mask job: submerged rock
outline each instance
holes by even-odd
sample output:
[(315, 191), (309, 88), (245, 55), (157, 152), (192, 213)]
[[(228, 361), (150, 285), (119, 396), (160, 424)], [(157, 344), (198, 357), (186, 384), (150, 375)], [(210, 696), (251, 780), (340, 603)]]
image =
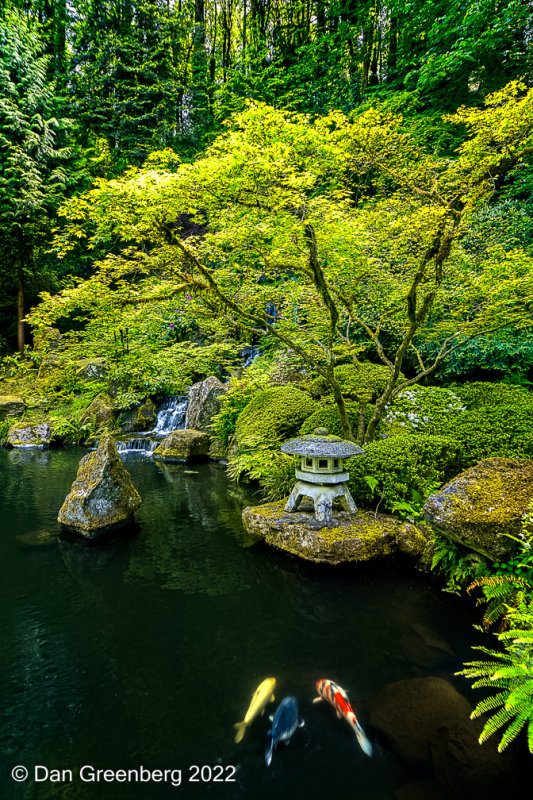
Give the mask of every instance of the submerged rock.
[(334, 511), (334, 523), (332, 527), (327, 527), (316, 522), (312, 511), (300, 510), (290, 513), (284, 511), (285, 501), (244, 508), (242, 516), (244, 526), (248, 533), (260, 536), (269, 544), (310, 561), (337, 564), (348, 562), (366, 561), (387, 556), (397, 551), (397, 536), (402, 526), (401, 522), (390, 516), (359, 511), (355, 515), (342, 511)]
[(49, 423), (41, 423), (37, 424), (17, 424), (12, 426), (9, 430), (7, 440), (8, 445), (20, 449), (44, 449), (49, 446), (52, 436), (52, 429)]
[(104, 531), (127, 522), (141, 503), (141, 498), (132, 483), (130, 475), (124, 467), (111, 436), (105, 434), (100, 440), (97, 450), (83, 457), (80, 462), (76, 479), (59, 512), (58, 521), (64, 526), (89, 538), (93, 537)]
[(0, 421), (13, 416), (17, 416), (23, 414), (25, 410), (25, 404), (22, 397), (15, 395), (2, 395), (0, 398)]
[(210, 376), (204, 380), (191, 386), (189, 393), (189, 400), (186, 417), (185, 428), (208, 432), (210, 428), (213, 418), (220, 410), (220, 396), (227, 391), (228, 386), (223, 384), (216, 376)]
[(522, 518), (533, 498), (533, 460), (493, 458), (484, 460), (456, 477), (435, 494), (430, 496), (424, 505), (423, 514), (427, 522), (439, 532), (467, 547), (495, 561), (506, 560), (516, 550), (516, 544), (507, 534), (517, 537), (521, 530)]
[(407, 762), (433, 768), (438, 785), (445, 797), (464, 799), (472, 797), (495, 800), (505, 795), (505, 789), (511, 787), (515, 779), (516, 755), (512, 748), (503, 754), (497, 753), (497, 737), (480, 746), (478, 739), (484, 724), (483, 719), (470, 720), (472, 705), (447, 681), (433, 676), (400, 681), (386, 686), (375, 702), (371, 711), (371, 724), (387, 738), (397, 754)]
[(182, 462), (192, 459), (207, 458), (208, 456), (210, 443), (209, 437), (206, 432), (190, 429), (180, 429), (171, 432), (166, 436), (158, 447), (153, 451), (153, 458), (169, 462), (175, 461)]

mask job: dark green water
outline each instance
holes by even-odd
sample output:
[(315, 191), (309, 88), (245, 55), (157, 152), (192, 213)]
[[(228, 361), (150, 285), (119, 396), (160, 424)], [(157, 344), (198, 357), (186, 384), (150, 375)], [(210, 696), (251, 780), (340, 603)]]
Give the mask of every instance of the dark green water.
[[(129, 457), (125, 463), (143, 499), (135, 529), (91, 546), (72, 538), (58, 538), (57, 512), (72, 483), (82, 450), (0, 453), (0, 557), (2, 565), (0, 639), (1, 797), (6, 800), (59, 800), (202, 798), (332, 798), (393, 799), (395, 790), (423, 776), (407, 768), (378, 740), (368, 724), (369, 700), (389, 681), (434, 674), (451, 679), (465, 693), (466, 681), (451, 676), (472, 653), (474, 614), (459, 598), (444, 593), (404, 563), (361, 569), (326, 569), (303, 563), (252, 541), (241, 529), (241, 507), (255, 499), (227, 481), (220, 465), (182, 466), (158, 466), (148, 459)], [(306, 724), (287, 747), (279, 746), (268, 769), (263, 760), (268, 718), (257, 719), (240, 745), (233, 743), (233, 724), (242, 719), (256, 685), (268, 675), (278, 678), (277, 700), (294, 693)], [(337, 720), (332, 709), (312, 704), (315, 680), (328, 676), (343, 685), (374, 743), (374, 757), (363, 756), (346, 722)], [(182, 770), (182, 783), (92, 783), (79, 780), (81, 766), (115, 770), (137, 768)], [(73, 780), (14, 783), (9, 774), (16, 764), (27, 767), (33, 777), (35, 765), (73, 772)], [(420, 635), (426, 628), (444, 638), (453, 653), (430, 654), (421, 646)], [(190, 783), (194, 765), (211, 767), (211, 778), (235, 776), (235, 782)]]

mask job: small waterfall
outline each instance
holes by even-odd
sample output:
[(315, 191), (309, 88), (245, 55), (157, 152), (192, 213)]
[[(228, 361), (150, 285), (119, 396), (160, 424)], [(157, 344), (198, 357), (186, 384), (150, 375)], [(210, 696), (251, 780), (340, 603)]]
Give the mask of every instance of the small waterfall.
[(159, 435), (165, 435), (171, 431), (185, 427), (185, 421), (188, 402), (188, 397), (175, 395), (168, 397), (159, 408), (157, 412), (157, 423), (152, 433)]
[(250, 366), (261, 353), (260, 348), (256, 346), (246, 346), (239, 354), (242, 359), (243, 359), (242, 368), (246, 368)]
[(152, 430), (145, 433), (139, 433), (129, 438), (124, 435), (115, 439), (118, 452), (122, 454), (129, 453), (143, 453), (150, 456), (163, 438), (171, 431), (184, 428), (188, 403), (188, 396), (168, 396), (157, 410), (157, 420), (156, 425)]
[(134, 439), (122, 440), (115, 440), (118, 452), (120, 453), (129, 452), (136, 452), (150, 454), (153, 452), (159, 443), (159, 439), (151, 438), (148, 434)]

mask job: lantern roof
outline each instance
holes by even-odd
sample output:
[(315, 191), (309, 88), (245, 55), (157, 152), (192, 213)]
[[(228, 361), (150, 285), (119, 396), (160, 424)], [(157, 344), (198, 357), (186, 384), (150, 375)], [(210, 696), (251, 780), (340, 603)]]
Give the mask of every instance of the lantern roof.
[(281, 445), (282, 452), (291, 455), (342, 458), (346, 458), (364, 453), (363, 449), (354, 443), (329, 434), (327, 429), (323, 428), (317, 428), (313, 433), (289, 440)]

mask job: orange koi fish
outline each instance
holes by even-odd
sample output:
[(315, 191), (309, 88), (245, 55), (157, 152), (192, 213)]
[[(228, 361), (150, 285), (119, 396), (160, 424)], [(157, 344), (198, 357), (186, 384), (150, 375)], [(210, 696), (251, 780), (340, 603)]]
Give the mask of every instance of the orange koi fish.
[(372, 746), (358, 721), (354, 711), (351, 706), (347, 695), (343, 689), (335, 683), (327, 679), (320, 679), (316, 684), (316, 688), (319, 696), (313, 700), (314, 703), (319, 702), (323, 699), (327, 700), (335, 709), (338, 717), (344, 717), (354, 730), (359, 744), (366, 755), (372, 756)]

